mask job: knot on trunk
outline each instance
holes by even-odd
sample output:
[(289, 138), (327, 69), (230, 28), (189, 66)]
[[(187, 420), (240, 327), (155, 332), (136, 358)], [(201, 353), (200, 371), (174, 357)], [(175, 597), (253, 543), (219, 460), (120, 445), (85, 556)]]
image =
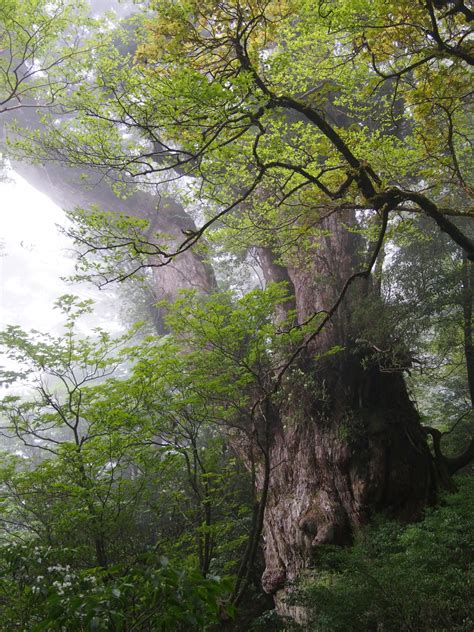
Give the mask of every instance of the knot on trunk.
[(298, 527), (307, 541), (311, 549), (315, 548), (322, 545), (333, 544), (342, 544), (347, 538), (347, 522), (342, 508), (333, 503), (329, 504), (326, 493), (320, 500), (324, 502), (323, 507), (316, 505), (311, 506), (298, 520)]
[(268, 594), (273, 594), (280, 590), (285, 585), (286, 577), (286, 573), (285, 569), (281, 567), (277, 567), (271, 568), (267, 567), (264, 572), (261, 579), (263, 590)]
[(311, 539), (311, 548), (327, 544), (336, 544), (337, 540), (338, 526), (335, 522), (321, 519), (319, 512), (315, 511), (309, 511), (298, 522), (298, 526), (305, 536)]
[(328, 544), (337, 544), (337, 525), (328, 522), (320, 525), (314, 538), (311, 543), (312, 548)]

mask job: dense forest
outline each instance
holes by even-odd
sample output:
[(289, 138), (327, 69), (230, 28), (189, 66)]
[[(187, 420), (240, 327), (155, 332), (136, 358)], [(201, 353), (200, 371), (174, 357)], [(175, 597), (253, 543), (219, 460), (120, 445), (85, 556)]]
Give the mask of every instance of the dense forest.
[[(0, 127), (2, 179), (13, 170), (62, 207), (68, 219), (63, 230), (74, 243), (76, 267), (69, 293), (56, 299), (62, 331), (27, 331), (14, 322), (1, 331), (0, 470), (0, 630), (11, 631), (326, 631), (466, 631), (474, 629), (474, 340), (474, 254), (472, 128), (473, 7), (465, 0), (57, 0), (0, 0)], [(121, 332), (95, 326), (95, 304), (74, 294), (77, 282), (115, 289)], [(4, 203), (2, 214), (16, 213)]]

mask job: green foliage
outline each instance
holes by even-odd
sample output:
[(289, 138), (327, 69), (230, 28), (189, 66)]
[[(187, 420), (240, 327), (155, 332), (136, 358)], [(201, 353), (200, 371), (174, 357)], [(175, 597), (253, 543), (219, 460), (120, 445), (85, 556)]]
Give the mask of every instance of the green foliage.
[(84, 35), (84, 28), (93, 26), (96, 22), (85, 17), (86, 4), (81, 0), (32, 0), (25, 2), (18, 0), (2, 0), (0, 7), (0, 114), (25, 106), (30, 107), (34, 104), (41, 107), (53, 106), (64, 96), (66, 91), (85, 77), (85, 60), (91, 49), (79, 43)]
[(321, 632), (368, 632), (382, 629), (391, 632), (422, 630), (440, 632), (455, 630), (461, 632), (471, 630), (474, 622), (473, 600), (474, 596), (474, 481), (471, 476), (458, 479), (460, 491), (446, 498), (440, 507), (428, 511), (421, 522), (407, 526), (382, 521), (360, 533), (353, 547), (346, 549), (320, 549), (314, 562), (315, 570), (307, 574), (300, 587), (297, 602), (309, 608), (312, 622), (306, 629)]
[[(60, 552), (64, 561), (58, 561), (58, 552), (33, 540), (30, 544), (7, 545), (0, 549), (1, 587), (0, 611), (3, 621), (10, 621), (9, 631), (29, 629), (33, 632), (74, 630), (78, 632), (89, 630), (122, 632), (134, 630), (155, 631), (205, 630), (218, 621), (221, 607), (231, 587), (230, 581), (216, 577), (204, 578), (197, 570), (176, 561), (150, 555), (136, 560), (134, 566), (113, 566), (106, 571), (96, 568), (84, 570), (75, 568), (64, 560), (73, 560), (78, 551), (64, 549)], [(228, 616), (233, 612), (229, 607)]]
[[(435, 425), (443, 431), (448, 431), (456, 425), (456, 432), (445, 438), (444, 447), (454, 440), (454, 452), (461, 450), (472, 429), (471, 404), (468, 385), (467, 363), (472, 361), (466, 355), (466, 345), (470, 344), (466, 329), (470, 319), (469, 313), (473, 299), (471, 285), (472, 265), (447, 237), (440, 236), (436, 228), (423, 217), (411, 217), (399, 222), (394, 228), (394, 241), (395, 249), (386, 265), (381, 279), (385, 301), (385, 321), (381, 323), (381, 329), (390, 332), (392, 348), (387, 354), (380, 354), (380, 361), (390, 361), (390, 353), (397, 360), (397, 353), (406, 367), (411, 370), (408, 381), (421, 413), (429, 425)], [(465, 220), (458, 223), (467, 234), (472, 234), (472, 228)], [(376, 339), (372, 328), (371, 337)]]
[[(4, 456), (0, 470), (0, 520), (3, 525), (5, 578), (3, 609), (18, 628), (65, 630), (68, 624), (79, 630), (180, 629), (183, 624), (202, 630), (217, 616), (217, 604), (232, 583), (212, 580), (212, 573), (227, 576), (235, 572), (250, 529), (251, 492), (248, 477), (228, 449), (224, 429), (251, 430), (251, 394), (267, 395), (280, 350), (298, 342), (300, 333), (279, 334), (269, 318), (276, 306), (287, 301), (286, 287), (276, 285), (236, 300), (229, 292), (205, 299), (189, 292), (166, 310), (171, 335), (138, 337), (139, 324), (116, 339), (100, 328), (81, 336), (82, 319), (90, 313), (91, 305), (67, 294), (56, 303), (66, 319), (62, 337), (10, 326), (0, 334), (0, 342), (13, 366), (3, 374), (14, 384), (28, 385), (26, 396), (7, 395), (0, 404), (8, 429), (18, 446), (18, 457)], [(160, 554), (181, 562), (155, 567)]]
[(244, 407), (249, 395), (256, 390), (262, 394), (271, 390), (275, 367), (281, 360), (278, 354), (293, 348), (302, 338), (302, 329), (286, 327), (291, 321), (293, 314), (289, 314), (288, 323), (280, 323), (278, 327), (272, 320), (271, 316), (278, 305), (283, 305), (290, 300), (285, 284), (271, 284), (264, 290), (253, 290), (236, 300), (231, 292), (220, 292), (206, 299), (194, 292), (186, 292), (170, 307), (167, 322), (177, 339), (182, 341), (183, 347), (190, 346), (185, 358), (193, 384), (202, 384), (202, 389), (206, 389), (211, 400), (226, 402), (241, 401), (239, 405)]
[[(387, 372), (407, 369), (413, 363), (400, 342), (408, 331), (426, 356), (449, 355), (443, 366), (456, 405), (466, 378), (461, 368), (452, 381), (452, 368), (462, 366), (460, 308), (426, 298), (458, 273), (460, 256), (446, 250), (420, 293), (423, 264), (415, 274), (399, 259), (429, 242), (425, 224), (391, 218), (395, 212), (426, 211), (425, 190), (437, 204), (469, 217), (470, 131), (466, 105), (470, 91), (468, 25), (459, 6), (444, 14), (431, 3), (384, 0), (151, 0), (144, 11), (114, 27), (83, 20), (75, 2), (34, 0), (24, 9), (18, 0), (5, 0), (0, 10), (0, 112), (23, 105), (54, 105), (41, 120), (44, 129), (20, 133), (11, 143), (12, 152), (34, 154), (37, 160), (57, 160), (105, 174), (119, 198), (142, 187), (154, 191), (170, 179), (192, 176), (187, 193), (201, 228), (189, 236), (170, 220), (169, 233), (156, 232), (151, 222), (112, 215), (113, 209), (74, 210), (72, 233), (82, 252), (77, 275), (102, 283), (123, 280), (145, 268), (170, 264), (204, 235), (210, 237), (202, 252), (230, 259), (264, 246), (274, 262), (304, 273), (295, 283), (305, 326), (294, 327), (295, 313), (275, 326), (272, 315), (288, 302), (287, 288), (278, 284), (237, 298), (230, 291), (204, 298), (194, 292), (183, 293), (167, 311), (168, 336), (135, 339), (136, 329), (117, 339), (98, 329), (88, 338), (78, 335), (78, 321), (91, 307), (65, 296), (59, 305), (67, 318), (63, 337), (7, 328), (0, 340), (14, 366), (3, 376), (30, 387), (31, 397), (6, 396), (0, 407), (23, 458), (5, 460), (0, 479), (1, 513), (7, 543), (45, 541), (50, 547), (54, 581), (43, 584), (32, 553), (6, 552), (5, 617), (20, 629), (157, 629), (207, 626), (217, 617), (221, 586), (209, 578), (214, 570), (233, 573), (248, 530), (251, 498), (246, 478), (229, 453), (223, 428), (248, 440), (259, 439), (255, 412), (259, 403), (295, 405), (294, 427), (299, 425), (297, 400), (326, 404), (326, 387), (293, 366), (283, 377), (279, 372), (309, 331), (314, 333), (352, 272), (365, 269), (380, 235), (382, 213), (392, 212), (386, 235), (400, 250), (392, 253), (399, 269), (392, 285), (396, 301), (386, 291), (387, 315), (375, 324), (383, 299), (340, 307), (341, 344), (323, 350), (314, 361), (322, 366), (350, 354), (349, 339), (375, 352), (363, 361)], [(321, 556), (321, 570), (307, 591), (318, 602), (314, 629), (410, 629), (472, 625), (471, 615), (464, 606), (471, 577), (458, 556), (472, 535), (455, 500), (413, 527), (382, 526), (349, 550)], [(137, 563), (137, 556), (150, 551), (184, 559), (179, 566)], [(404, 328), (403, 302), (411, 309), (422, 297), (425, 311), (418, 325)], [(353, 442), (360, 429), (341, 426), (339, 439)], [(87, 39), (90, 55), (80, 58), (77, 43)], [(407, 586), (414, 602), (403, 608)], [(451, 587), (443, 594), (436, 573)], [(377, 276), (386, 282), (381, 261)]]
[[(269, 247), (284, 264), (299, 265), (311, 259), (326, 234), (325, 218), (336, 212), (347, 222), (342, 210), (357, 205), (378, 225), (378, 195), (389, 194), (394, 188), (429, 191), (435, 201), (468, 215), (471, 142), (468, 109), (472, 53), (467, 36), (469, 27), (460, 13), (430, 15), (429, 6), (404, 2), (338, 0), (330, 3), (301, 0), (259, 0), (212, 2), (154, 0), (146, 10), (115, 26), (113, 33), (100, 26), (95, 36), (100, 42), (86, 62), (91, 66), (87, 79), (62, 98), (63, 106), (73, 118), (46, 117), (43, 130), (29, 142), (17, 140), (17, 150), (47, 158), (61, 156), (76, 166), (92, 167), (109, 176), (118, 196), (126, 196), (137, 186), (166, 185), (172, 178), (189, 175), (194, 181), (186, 183), (191, 204), (185, 204), (191, 215), (199, 203), (199, 222), (212, 243), (205, 246), (225, 257), (260, 246)], [(83, 254), (80, 273), (105, 283), (150, 265), (150, 254), (164, 264), (194, 244), (202, 234), (187, 239), (151, 231), (141, 234), (123, 222), (99, 222), (96, 212), (85, 218), (76, 213), (77, 226), (72, 231)], [(373, 176), (370, 196), (358, 183), (357, 172), (365, 164)], [(102, 262), (89, 256), (94, 252), (106, 256)], [(435, 45), (430, 33), (441, 40)]]

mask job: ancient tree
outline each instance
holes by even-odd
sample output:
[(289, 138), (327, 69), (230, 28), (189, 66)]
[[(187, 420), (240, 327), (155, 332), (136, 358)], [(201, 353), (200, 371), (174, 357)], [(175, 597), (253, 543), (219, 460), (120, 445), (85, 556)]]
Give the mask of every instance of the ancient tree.
[[(450, 475), (469, 460), (472, 449), (451, 462), (443, 456), (437, 432), (422, 427), (420, 417), (407, 392), (403, 371), (411, 366), (410, 350), (391, 334), (389, 315), (380, 282), (386, 245), (404, 218), (424, 215), (465, 254), (465, 332), (470, 350), (472, 306), (468, 280), (474, 256), (474, 243), (469, 232), (459, 227), (456, 216), (469, 217), (469, 72), (474, 60), (468, 42), (470, 13), (463, 3), (407, 2), (318, 2), (265, 0), (190, 2), (155, 0), (138, 33), (126, 27), (121, 37), (139, 39), (135, 51), (124, 54), (113, 35), (95, 59), (87, 90), (72, 91), (40, 137), (40, 155), (49, 161), (66, 163), (78, 173), (101, 174), (129, 197), (120, 204), (98, 193), (105, 211), (126, 210), (150, 220), (145, 231), (128, 230), (110, 220), (97, 231), (97, 214), (81, 215), (75, 236), (83, 254), (106, 252), (123, 253), (101, 268), (101, 282), (124, 278), (138, 269), (152, 267), (158, 279), (186, 266), (185, 283), (176, 277), (165, 296), (170, 299), (179, 284), (210, 290), (212, 275), (203, 263), (253, 252), (267, 282), (286, 282), (291, 298), (275, 315), (285, 329), (301, 328), (304, 337), (261, 378), (266, 388), (255, 398), (243, 458), (257, 458), (256, 480), (262, 499), (256, 520), (256, 535), (263, 522), (266, 567), (263, 588), (276, 596), (312, 562), (320, 545), (349, 543), (356, 529), (379, 511), (406, 520), (416, 519), (427, 504), (435, 501), (439, 488), (451, 486)], [(174, 202), (159, 203), (155, 216), (146, 215), (144, 197), (170, 188), (195, 217), (194, 224)]]

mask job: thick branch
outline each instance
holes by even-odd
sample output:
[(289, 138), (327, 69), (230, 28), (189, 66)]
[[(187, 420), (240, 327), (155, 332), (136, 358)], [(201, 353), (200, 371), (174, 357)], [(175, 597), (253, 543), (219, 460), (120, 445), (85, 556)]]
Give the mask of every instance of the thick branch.
[(452, 475), (470, 463), (474, 460), (474, 438), (472, 438), (467, 448), (459, 455), (455, 457), (448, 457), (442, 454), (441, 443), (442, 437), (447, 433), (443, 433), (438, 429), (427, 426), (422, 426), (425, 433), (431, 436), (433, 440), (433, 447), (436, 459), (438, 464), (444, 466), (449, 474)]
[[(453, 241), (461, 247), (470, 261), (474, 260), (474, 241), (466, 235), (450, 220), (446, 216), (436, 205), (436, 204), (420, 193), (405, 191), (395, 187), (373, 197), (368, 202), (372, 204), (374, 208), (379, 208), (384, 204), (390, 203), (394, 209), (400, 203), (410, 201), (418, 205), (426, 215), (433, 219), (441, 230), (449, 235)], [(393, 205), (394, 201), (397, 204)]]

